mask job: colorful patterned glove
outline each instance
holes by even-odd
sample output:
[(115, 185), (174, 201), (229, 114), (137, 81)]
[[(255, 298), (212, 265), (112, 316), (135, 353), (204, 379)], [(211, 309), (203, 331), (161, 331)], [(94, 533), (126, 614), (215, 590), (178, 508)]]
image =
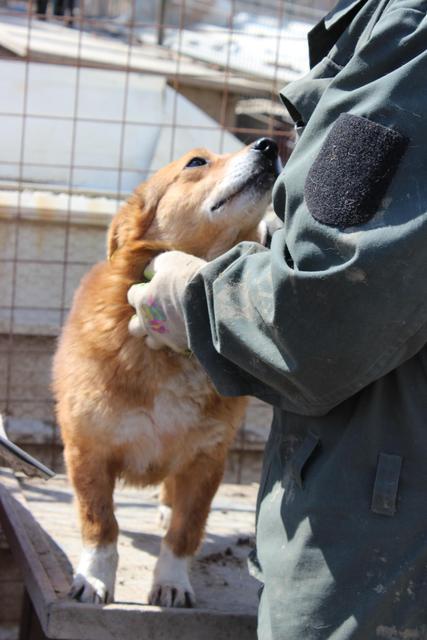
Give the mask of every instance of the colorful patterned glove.
[(179, 251), (168, 251), (159, 255), (149, 263), (144, 273), (149, 282), (133, 285), (128, 292), (128, 301), (135, 309), (136, 313), (129, 322), (129, 330), (132, 335), (140, 337), (144, 336), (148, 347), (154, 349), (168, 347), (177, 352), (185, 352), (188, 347), (187, 335), (185, 327), (182, 300), (185, 288), (189, 282), (206, 263), (204, 260)]

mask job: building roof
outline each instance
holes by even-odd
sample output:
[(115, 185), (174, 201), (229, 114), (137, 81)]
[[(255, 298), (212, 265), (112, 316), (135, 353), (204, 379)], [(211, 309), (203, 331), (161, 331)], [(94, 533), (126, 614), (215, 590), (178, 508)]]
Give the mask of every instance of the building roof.
[[(261, 63), (256, 65), (248, 58), (246, 64), (241, 57), (231, 57), (224, 76), (224, 67), (227, 61), (225, 53), (215, 49), (226, 45), (228, 30), (208, 29), (192, 31), (183, 30), (180, 37), (178, 30), (168, 31), (167, 46), (158, 46), (151, 35), (142, 31), (143, 43), (130, 45), (116, 38), (103, 36), (83, 30), (67, 28), (60, 24), (28, 19), (25, 15), (0, 15), (0, 46), (17, 56), (37, 61), (76, 66), (128, 70), (163, 76), (172, 81), (178, 79), (183, 83), (196, 86), (221, 88), (226, 81), (228, 91), (259, 90), (271, 90), (273, 80), (281, 87), (300, 73), (303, 67), (303, 53), (305, 49), (304, 28), (292, 25), (280, 35), (280, 43), (288, 42), (287, 49), (288, 63), (280, 54), (277, 66), (274, 46), (269, 53), (268, 47), (260, 56)], [(265, 44), (273, 32), (265, 32), (261, 40), (259, 35), (252, 33), (248, 22), (246, 30), (237, 36), (239, 48), (253, 52), (255, 40)], [(199, 45), (192, 45), (196, 39)], [(202, 47), (202, 40), (207, 44)]]

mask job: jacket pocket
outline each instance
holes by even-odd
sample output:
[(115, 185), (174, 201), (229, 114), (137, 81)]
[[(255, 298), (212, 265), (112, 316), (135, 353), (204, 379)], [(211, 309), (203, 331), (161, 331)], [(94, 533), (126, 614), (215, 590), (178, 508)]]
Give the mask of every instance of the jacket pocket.
[(310, 169), (305, 184), (305, 197), (308, 209), (313, 217), (323, 224), (343, 228), (364, 223), (371, 219), (378, 209), (407, 145), (407, 139), (397, 131), (367, 119), (344, 112), (336, 120), (325, 140), (316, 159)]
[(402, 457), (398, 455), (382, 453), (382, 451), (378, 457), (376, 474), (371, 505), (371, 510), (375, 513), (380, 515), (393, 516), (396, 510), (399, 482), (402, 464)]

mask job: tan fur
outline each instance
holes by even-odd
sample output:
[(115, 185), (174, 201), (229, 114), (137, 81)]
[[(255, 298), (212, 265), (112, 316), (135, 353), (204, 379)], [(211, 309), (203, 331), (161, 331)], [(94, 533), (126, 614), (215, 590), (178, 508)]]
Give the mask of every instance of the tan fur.
[[(127, 291), (131, 285), (142, 280), (145, 266), (158, 252), (169, 248), (178, 249), (205, 258), (215, 257), (242, 239), (257, 239), (257, 220), (242, 218), (237, 225), (232, 221), (211, 219), (201, 212), (201, 205), (227, 170), (228, 163), (235, 156), (217, 156), (204, 150), (196, 150), (157, 173), (146, 183), (139, 187), (115, 217), (108, 233), (108, 261), (98, 264), (83, 278), (61, 337), (54, 361), (53, 386), (57, 402), (57, 415), (64, 443), (66, 464), (78, 501), (84, 544), (98, 546), (114, 542), (119, 534), (113, 511), (113, 491), (116, 478), (120, 477), (130, 483), (144, 486), (165, 481), (164, 502), (172, 507), (172, 518), (165, 539), (176, 556), (192, 555), (200, 543), (211, 502), (222, 476), (227, 451), (244, 414), (245, 398), (220, 398), (196, 360), (168, 350), (153, 351), (147, 348), (143, 339), (132, 337), (128, 332), (128, 323), (134, 311), (127, 302)], [(209, 157), (210, 166), (189, 170), (182, 169), (191, 156)]]

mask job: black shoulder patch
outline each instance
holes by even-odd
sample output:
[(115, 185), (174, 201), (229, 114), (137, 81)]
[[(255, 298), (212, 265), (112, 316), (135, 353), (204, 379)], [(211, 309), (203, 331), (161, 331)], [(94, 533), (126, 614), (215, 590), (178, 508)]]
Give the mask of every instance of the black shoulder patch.
[(374, 122), (366, 118), (344, 113), (336, 120), (308, 174), (305, 185), (305, 196), (308, 208), (312, 216), (321, 223), (342, 228), (360, 224), (366, 222), (374, 216), (383, 198), (405, 150), (408, 140), (397, 131)]

